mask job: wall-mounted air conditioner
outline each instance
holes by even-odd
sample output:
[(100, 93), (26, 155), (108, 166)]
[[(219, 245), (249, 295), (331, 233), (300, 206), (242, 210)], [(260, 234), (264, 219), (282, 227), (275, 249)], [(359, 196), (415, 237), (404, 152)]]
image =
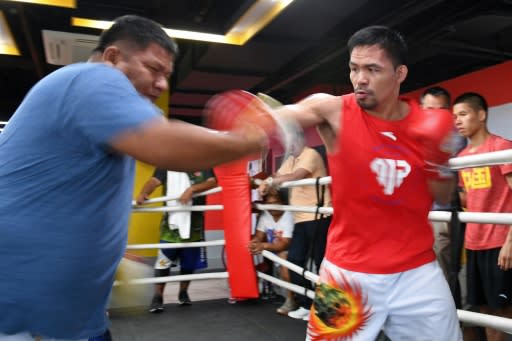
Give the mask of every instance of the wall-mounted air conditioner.
[(46, 60), (48, 64), (59, 65), (67, 65), (72, 63), (86, 61), (89, 57), (92, 51), (97, 45), (99, 37), (98, 36), (66, 32), (46, 30), (42, 30), (42, 35)]

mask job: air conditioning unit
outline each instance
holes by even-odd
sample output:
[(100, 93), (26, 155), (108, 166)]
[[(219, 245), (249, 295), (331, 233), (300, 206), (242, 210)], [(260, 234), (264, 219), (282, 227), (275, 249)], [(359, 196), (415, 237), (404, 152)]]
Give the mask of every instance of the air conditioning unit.
[(55, 65), (67, 65), (73, 63), (86, 61), (89, 57), (93, 49), (97, 46), (99, 38), (98, 36), (91, 35), (57, 31), (46, 30), (42, 30), (42, 35), (46, 60), (47, 63)]

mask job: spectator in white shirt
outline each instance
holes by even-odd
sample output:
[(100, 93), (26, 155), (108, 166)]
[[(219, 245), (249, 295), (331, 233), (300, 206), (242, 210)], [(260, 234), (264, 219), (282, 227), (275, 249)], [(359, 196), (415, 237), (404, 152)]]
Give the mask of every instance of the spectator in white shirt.
[[(259, 216), (255, 234), (249, 244), (249, 251), (254, 255), (260, 254), (264, 250), (270, 251), (275, 253), (285, 260), (287, 257), (287, 251), (292, 237), (294, 226), (294, 220), (291, 212), (279, 210), (262, 210)], [(286, 204), (282, 194), (273, 187), (263, 198), (263, 203), (281, 205)], [(286, 315), (297, 308), (294, 298), (293, 292), (288, 291), (286, 300), (282, 306), (277, 309), (278, 314)], [(282, 279), (289, 282), (289, 273), (286, 267), (280, 266), (280, 275)]]

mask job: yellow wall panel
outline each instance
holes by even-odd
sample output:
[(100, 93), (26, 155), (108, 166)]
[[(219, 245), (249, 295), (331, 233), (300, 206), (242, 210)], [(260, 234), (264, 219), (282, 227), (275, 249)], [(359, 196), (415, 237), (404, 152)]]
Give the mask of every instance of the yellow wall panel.
[[(159, 243), (159, 226), (162, 215), (162, 213), (132, 213), (130, 219), (128, 238), (128, 244)], [(135, 197), (140, 191), (145, 182), (150, 178), (154, 171), (155, 167), (139, 161), (137, 161), (136, 165), (133, 197)], [(164, 92), (160, 98), (156, 102), (157, 106), (162, 109), (163, 113), (168, 116), (169, 92)], [(148, 250), (128, 250), (129, 253), (141, 256), (157, 256), (157, 249), (150, 249)], [(161, 186), (154, 191), (151, 197), (158, 197), (163, 195)], [(153, 206), (160, 206), (163, 204), (159, 203)]]

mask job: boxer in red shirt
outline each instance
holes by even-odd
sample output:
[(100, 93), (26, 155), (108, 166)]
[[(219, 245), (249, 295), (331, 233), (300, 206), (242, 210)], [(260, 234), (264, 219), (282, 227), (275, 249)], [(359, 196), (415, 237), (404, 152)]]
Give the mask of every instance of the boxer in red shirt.
[(438, 202), (449, 202), (454, 186), (453, 176), (445, 165), (451, 153), (450, 143), (453, 132), (453, 120), (451, 112), (442, 109), (434, 110), (421, 109), (415, 100), (399, 97), (400, 86), (407, 76), (406, 55), (407, 47), (400, 33), (383, 26), (371, 26), (356, 32), (348, 42), (350, 77), (355, 92), (342, 96), (315, 94), (293, 105), (288, 105), (276, 110), (276, 114), (294, 118), (304, 127), (316, 126), (326, 146), (332, 180), (333, 219), (329, 230), (327, 246), (309, 322), (307, 336), (311, 340), (374, 340), (381, 329), (393, 340), (462, 340), (455, 307), (447, 283), (433, 253), (433, 235), (427, 218), (434, 198)]

